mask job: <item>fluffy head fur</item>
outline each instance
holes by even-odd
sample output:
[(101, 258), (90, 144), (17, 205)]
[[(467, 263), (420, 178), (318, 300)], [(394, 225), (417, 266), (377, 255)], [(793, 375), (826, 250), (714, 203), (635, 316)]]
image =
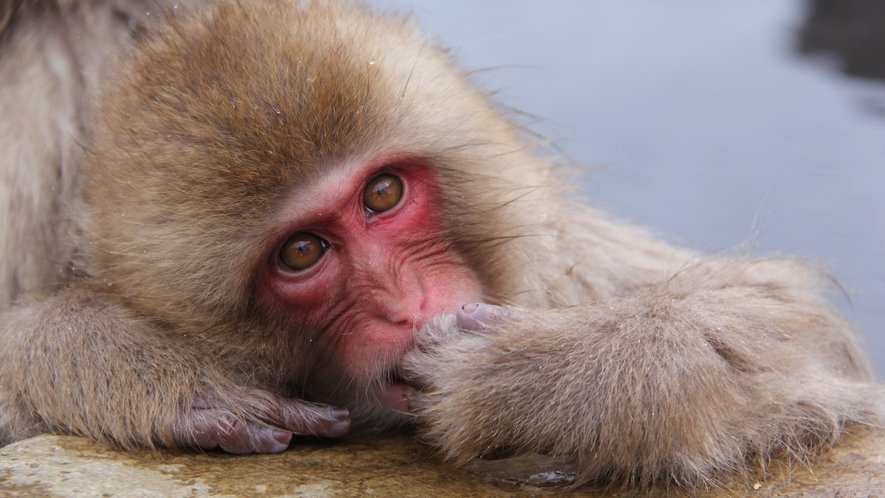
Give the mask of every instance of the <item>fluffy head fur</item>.
[(310, 182), (326, 168), (381, 152), (424, 158), (446, 174), (442, 177), (450, 205), (448, 218), (455, 249), (471, 260), (481, 259), (484, 278), (493, 294), (505, 294), (502, 271), (484, 271), (494, 250), (484, 233), (496, 233), (496, 238), (519, 235), (540, 218), (526, 209), (515, 218), (506, 203), (520, 195), (522, 203), (539, 196), (537, 188), (549, 182), (549, 165), (528, 154), (515, 126), (502, 119), (482, 94), (474, 90), (444, 52), (424, 38), (408, 20), (371, 14), (361, 7), (324, 2), (293, 3), (269, 1), (247, 7), (230, 2), (180, 18), (174, 17), (140, 44), (101, 96), (95, 142), (89, 158), (85, 191), (89, 237), (96, 268), (134, 308), (176, 324), (192, 323), (198, 328), (242, 310), (254, 271), (254, 255), (273, 230), (268, 216), (292, 190)]

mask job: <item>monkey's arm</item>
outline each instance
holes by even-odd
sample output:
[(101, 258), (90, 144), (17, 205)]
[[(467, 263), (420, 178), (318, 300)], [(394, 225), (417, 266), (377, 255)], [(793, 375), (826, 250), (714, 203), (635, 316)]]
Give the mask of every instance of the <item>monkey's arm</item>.
[(285, 449), (293, 433), (338, 436), (349, 430), (348, 412), (285, 398), (268, 392), (236, 385), (225, 372), (219, 371), (212, 358), (208, 358), (183, 339), (130, 316), (122, 307), (106, 303), (85, 289), (71, 288), (57, 295), (15, 307), (0, 317), (0, 444), (49, 431), (79, 434), (125, 447), (144, 445), (183, 447), (222, 448), (232, 453), (277, 452)]
[(835, 440), (845, 423), (876, 421), (881, 390), (872, 382), (869, 367), (850, 337), (851, 326), (819, 296), (820, 277), (813, 267), (788, 259), (699, 260), (668, 279), (627, 296), (558, 309), (517, 311), (485, 306), (470, 314), (442, 318), (422, 329), (417, 347), (404, 361), (406, 376), (425, 388), (411, 400), (428, 439), (456, 462), (494, 453), (500, 449), (575, 456), (582, 481), (603, 477), (638, 482), (672, 479), (682, 483), (703, 481), (720, 471), (741, 469), (749, 457), (762, 460), (781, 450), (801, 456)]

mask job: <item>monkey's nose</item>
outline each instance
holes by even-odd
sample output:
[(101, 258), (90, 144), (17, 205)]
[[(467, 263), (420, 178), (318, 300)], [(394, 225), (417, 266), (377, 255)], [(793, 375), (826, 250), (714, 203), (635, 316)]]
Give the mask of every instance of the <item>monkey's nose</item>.
[(417, 277), (411, 275), (404, 278), (399, 278), (388, 286), (377, 289), (375, 296), (376, 304), (386, 320), (392, 323), (413, 326), (419, 322), (423, 313), (425, 298), (425, 293), (420, 281)]

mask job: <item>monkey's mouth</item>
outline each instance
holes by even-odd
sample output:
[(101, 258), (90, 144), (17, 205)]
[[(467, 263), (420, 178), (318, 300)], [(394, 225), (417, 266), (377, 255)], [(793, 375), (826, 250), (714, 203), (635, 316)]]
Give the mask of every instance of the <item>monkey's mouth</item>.
[(413, 388), (396, 372), (390, 372), (382, 382), (376, 383), (374, 389), (374, 394), (380, 403), (402, 412), (409, 412), (408, 399), (407, 395)]

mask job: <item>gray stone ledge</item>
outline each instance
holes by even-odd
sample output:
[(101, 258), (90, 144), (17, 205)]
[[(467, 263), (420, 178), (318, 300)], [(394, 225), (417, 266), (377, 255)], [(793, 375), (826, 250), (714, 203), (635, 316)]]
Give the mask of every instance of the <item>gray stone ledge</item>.
[[(277, 455), (232, 456), (219, 452), (196, 453), (142, 450), (122, 453), (77, 437), (44, 435), (0, 448), (0, 496), (107, 497), (262, 496), (325, 497), (330, 496), (400, 496), (404, 497), (553, 495), (565, 492), (570, 474), (561, 472), (562, 464), (542, 457), (484, 461), (465, 469), (455, 469), (436, 458), (431, 450), (407, 435), (353, 436), (336, 441), (298, 440), (288, 451)], [(675, 489), (623, 489), (613, 493), (586, 487), (567, 493), (571, 496), (618, 496), (773, 497), (885, 497), (885, 432), (859, 429), (845, 436), (842, 444), (824, 454), (814, 466), (786, 465), (766, 481), (744, 480), (728, 482), (719, 489), (698, 490), (691, 494)]]

